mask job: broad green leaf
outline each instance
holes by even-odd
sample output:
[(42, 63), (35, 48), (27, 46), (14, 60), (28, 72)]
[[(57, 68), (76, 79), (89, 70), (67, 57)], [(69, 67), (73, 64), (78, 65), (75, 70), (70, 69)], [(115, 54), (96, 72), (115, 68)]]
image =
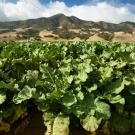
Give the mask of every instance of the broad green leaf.
[(99, 71), (101, 75), (101, 79), (102, 78), (101, 82), (104, 81), (106, 81), (111, 78), (113, 70), (113, 68), (111, 67), (101, 67), (100, 66)]
[(121, 95), (117, 95), (113, 94), (115, 95), (108, 95), (107, 94), (106, 99), (108, 99), (110, 103), (114, 104), (119, 103), (124, 105), (125, 104), (125, 100)]
[(104, 51), (102, 55), (104, 57), (108, 59), (111, 57), (112, 52)]
[(114, 67), (118, 64), (120, 64), (116, 61), (111, 60), (109, 63), (110, 66), (113, 67)]
[(44, 112), (43, 114), (43, 118), (45, 126), (48, 126), (52, 124), (53, 123), (56, 116), (57, 115), (51, 112)]
[(97, 103), (96, 101), (96, 112), (98, 116), (99, 117), (106, 120), (110, 118), (111, 114), (110, 106), (107, 104), (103, 102), (98, 101)]
[(71, 84), (73, 80), (73, 76), (71, 74), (68, 78), (67, 76), (68, 83)]
[(84, 100), (84, 96), (83, 92), (79, 91), (77, 95), (78, 100)]
[(52, 135), (53, 133), (53, 129), (54, 119), (55, 119), (57, 115), (51, 112), (44, 112), (43, 115), (44, 124), (47, 128), (47, 130), (45, 134), (46, 135)]
[(33, 79), (36, 80), (38, 79), (38, 71), (37, 70), (33, 70), (32, 72), (32, 70), (28, 70), (26, 75), (26, 79), (29, 80)]
[(48, 98), (52, 99), (56, 99), (59, 100), (63, 95), (64, 94), (60, 91), (59, 91), (56, 89), (55, 91), (54, 89), (52, 93), (49, 93), (47, 94)]
[(70, 107), (71, 106), (77, 102), (77, 100), (74, 94), (68, 93), (67, 94), (66, 93), (62, 99), (62, 102), (64, 106)]
[(59, 133), (63, 135), (68, 135), (69, 133), (69, 127), (70, 121), (69, 116), (63, 115), (65, 114), (59, 113), (58, 115), (51, 112), (45, 112), (43, 115), (44, 123), (47, 128), (46, 134), (44, 135), (58, 135)]
[(82, 59), (85, 59), (89, 56), (86, 54), (82, 55), (80, 55), (81, 60)]
[(0, 89), (4, 88), (8, 88), (8, 83), (7, 85), (4, 81), (0, 81)]
[(64, 135), (68, 135), (69, 133), (69, 128), (70, 120), (69, 116), (63, 115), (65, 114), (59, 113), (61, 114), (57, 114), (59, 115), (55, 118), (53, 126), (53, 135), (58, 135), (59, 134)]
[(107, 87), (107, 89), (111, 92), (115, 94), (118, 94), (122, 92), (120, 91), (123, 91), (125, 87), (125, 85), (129, 85), (130, 83), (124, 79), (120, 79), (114, 82), (111, 82)]
[(30, 87), (26, 85), (18, 94), (13, 97), (13, 100), (15, 104), (18, 104), (26, 100), (30, 99), (34, 97), (36, 93), (36, 88), (30, 88)]
[(119, 69), (125, 67), (127, 64), (127, 62), (122, 62), (118, 64), (117, 67)]
[(128, 88), (129, 92), (133, 95), (135, 95), (135, 85), (131, 84)]
[(67, 67), (61, 67), (59, 70), (63, 73), (69, 73), (71, 71), (71, 67), (69, 66), (65, 66)]
[(102, 120), (97, 120), (96, 117), (92, 116), (88, 116), (83, 119), (81, 119), (81, 124), (85, 130), (90, 131), (88, 132), (93, 132), (97, 130), (101, 121)]
[(86, 72), (84, 71), (79, 71), (78, 76), (78, 78), (81, 82), (85, 82), (87, 80), (88, 76)]
[(97, 84), (93, 84), (93, 86), (89, 88), (88, 87), (88, 92), (91, 93), (93, 91), (97, 90)]
[(1, 91), (0, 92), (0, 105), (4, 103), (6, 100), (6, 93)]
[(1, 61), (0, 60), (0, 69), (3, 65)]
[(5, 81), (0, 81), (0, 89), (7, 89), (13, 91), (14, 91), (14, 87), (13, 89), (14, 85), (13, 87), (14, 82), (15, 81), (11, 79), (10, 81), (12, 82), (8, 83), (3, 82)]
[(91, 65), (91, 61), (92, 60), (88, 59), (85, 61), (84, 68), (85, 72), (88, 73), (92, 72), (93, 70), (92, 66)]
[(88, 115), (94, 115), (96, 110), (95, 100), (93, 96), (88, 97), (90, 98), (84, 98), (84, 100), (80, 102), (76, 102), (78, 103), (74, 106), (73, 106), (72, 110), (75, 116), (80, 117), (85, 114), (86, 115), (90, 114)]
[(6, 58), (2, 59), (0, 57), (0, 67), (1, 69), (4, 65), (7, 59)]

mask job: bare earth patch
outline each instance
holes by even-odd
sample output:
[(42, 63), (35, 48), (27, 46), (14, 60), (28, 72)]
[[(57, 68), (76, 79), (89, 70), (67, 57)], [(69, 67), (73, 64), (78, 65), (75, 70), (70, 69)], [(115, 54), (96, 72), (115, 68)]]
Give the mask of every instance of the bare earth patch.
[(98, 36), (98, 34), (96, 34), (90, 37), (88, 37), (90, 38), (86, 40), (88, 41), (106, 41), (104, 39)]
[(134, 42), (135, 40), (135, 32), (133, 32), (133, 34), (121, 32), (115, 32), (114, 34), (114, 38), (111, 40), (114, 42)]

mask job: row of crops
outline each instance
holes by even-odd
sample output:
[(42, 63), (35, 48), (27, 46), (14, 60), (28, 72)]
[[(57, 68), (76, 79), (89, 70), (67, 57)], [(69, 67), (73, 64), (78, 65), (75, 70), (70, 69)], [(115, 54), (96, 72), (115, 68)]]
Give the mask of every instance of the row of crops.
[(108, 121), (111, 126), (111, 130), (122, 134), (131, 130), (135, 130), (135, 43), (129, 43), (125, 44), (105, 42), (106, 43), (95, 42), (97, 43), (75, 42), (32, 42), (26, 42), (22, 43), (14, 42), (4, 42), (0, 43), (0, 130), (8, 131), (13, 123), (19, 119), (24, 117), (29, 114), (29, 108), (34, 106), (39, 110), (43, 112), (43, 117), (44, 123), (47, 128), (46, 135), (69, 135), (69, 126), (72, 120), (74, 123), (78, 124), (78, 121), (83, 128), (88, 131), (91, 132), (98, 130), (99, 126)]

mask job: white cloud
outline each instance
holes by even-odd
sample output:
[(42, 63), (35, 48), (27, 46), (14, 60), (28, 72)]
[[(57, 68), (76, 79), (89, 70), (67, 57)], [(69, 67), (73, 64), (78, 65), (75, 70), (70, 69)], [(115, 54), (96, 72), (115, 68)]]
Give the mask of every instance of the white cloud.
[(130, 21), (135, 22), (135, 13), (131, 12), (131, 7), (126, 5), (122, 5), (118, 7), (117, 7), (106, 2), (98, 2), (95, 4), (88, 3), (83, 5), (76, 5), (69, 7), (63, 2), (58, 1), (52, 2), (46, 5), (42, 5), (39, 1), (40, 0), (18, 0), (18, 2), (16, 3), (7, 2), (4, 7), (4, 9), (0, 10), (0, 22), (1, 20), (5, 21), (7, 17), (10, 20), (21, 20), (33, 18), (43, 17), (47, 17), (60, 13), (62, 13), (68, 16), (75, 16), (81, 19), (93, 21), (105, 21), (110, 22), (117, 23), (125, 21)]
[(3, 11), (0, 9), (0, 21), (7, 21), (7, 18)]

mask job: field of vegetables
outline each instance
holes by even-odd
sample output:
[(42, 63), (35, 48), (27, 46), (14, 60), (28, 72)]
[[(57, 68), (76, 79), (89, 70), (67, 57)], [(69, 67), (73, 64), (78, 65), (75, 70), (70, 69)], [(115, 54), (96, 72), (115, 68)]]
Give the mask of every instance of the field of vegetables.
[(81, 42), (42, 42), (33, 41), (29, 42), (1, 42), (0, 45), (0, 132), (9, 132), (14, 124), (30, 116), (35, 109), (42, 113), (41, 118), (43, 121), (44, 125), (47, 129), (44, 135), (70, 135), (70, 127), (74, 126), (91, 133), (100, 130), (105, 125), (108, 129), (104, 134), (108, 135), (112, 132), (123, 134), (135, 130), (135, 43), (125, 43), (97, 42), (93, 43)]

